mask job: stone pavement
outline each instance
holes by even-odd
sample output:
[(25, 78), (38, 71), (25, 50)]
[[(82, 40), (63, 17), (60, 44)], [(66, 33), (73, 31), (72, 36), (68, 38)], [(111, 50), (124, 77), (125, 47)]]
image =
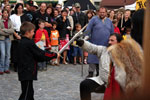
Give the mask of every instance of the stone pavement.
[[(73, 64), (65, 65), (61, 64), (58, 68), (58, 66), (48, 66), (48, 70), (47, 71), (43, 71), (38, 73), (38, 81), (34, 81), (35, 99), (36, 100), (80, 100), (80, 96), (79, 87), (80, 82), (84, 79), (88, 72), (88, 65), (84, 65), (84, 73), (82, 78), (81, 75), (81, 65), (71, 65)], [(21, 92), (20, 82), (19, 84), (17, 73), (11, 71), (11, 74), (8, 74), (0, 75), (0, 100), (18, 100), (18, 99)], [(102, 100), (103, 96), (103, 94), (100, 94), (92, 93), (92, 100)]]

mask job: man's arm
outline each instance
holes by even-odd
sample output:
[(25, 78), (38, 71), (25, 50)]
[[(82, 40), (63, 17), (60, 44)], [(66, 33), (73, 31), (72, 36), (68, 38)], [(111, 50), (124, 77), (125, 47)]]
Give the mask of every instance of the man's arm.
[(77, 46), (78, 44), (81, 48), (89, 53), (96, 55), (99, 57), (101, 56), (102, 52), (107, 50), (108, 49), (104, 46), (99, 46), (91, 43), (87, 41), (81, 40), (77, 40)]

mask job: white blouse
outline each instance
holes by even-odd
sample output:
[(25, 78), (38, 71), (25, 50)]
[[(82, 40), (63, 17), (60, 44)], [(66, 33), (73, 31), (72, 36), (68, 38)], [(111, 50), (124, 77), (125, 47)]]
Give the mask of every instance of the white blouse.
[(15, 14), (14, 14), (10, 16), (10, 18), (13, 24), (14, 30), (18, 31), (19, 32), (20, 32), (21, 22), (21, 17)]

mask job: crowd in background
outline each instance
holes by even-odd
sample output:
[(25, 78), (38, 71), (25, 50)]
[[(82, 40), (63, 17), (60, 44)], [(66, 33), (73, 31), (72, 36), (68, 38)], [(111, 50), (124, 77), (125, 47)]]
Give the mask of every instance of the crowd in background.
[[(82, 35), (78, 36), (68, 47), (66, 47), (61, 56), (53, 59), (52, 55), (47, 55), (53, 60), (46, 62), (43, 60), (38, 60), (44, 62), (37, 62), (38, 69), (42, 71), (47, 69), (47, 64), (49, 63), (54, 66), (55, 65), (59, 66), (59, 64), (66, 64), (70, 63), (75, 65), (78, 64), (89, 64), (89, 73), (85, 80), (80, 83), (80, 94), (81, 100), (91, 100), (91, 93), (94, 92), (100, 93), (104, 93), (104, 100), (112, 100), (115, 98), (120, 98), (122, 94), (126, 96), (128, 93), (133, 95), (137, 93), (141, 86), (140, 81), (142, 64), (143, 60), (142, 58), (143, 54), (142, 49), (139, 45), (140, 44), (142, 47), (142, 40), (143, 22), (144, 10), (142, 9), (137, 11), (132, 15), (130, 10), (117, 11), (113, 10), (108, 10), (104, 7), (100, 7), (99, 9), (95, 11), (93, 10), (81, 11), (81, 7), (79, 3), (75, 3), (72, 7), (62, 7), (62, 5), (58, 4), (55, 7), (51, 4), (42, 3), (38, 5), (33, 1), (27, 1), (25, 4), (21, 3), (17, 3), (13, 6), (6, 2), (1, 6), (0, 21), (0, 75), (3, 75), (5, 73), (10, 73), (9, 67), (11, 62), (16, 72), (18, 68), (25, 70), (30, 71), (32, 77), (33, 73), (29, 70), (35, 70), (36, 68), (33, 61), (31, 61), (34, 66), (27, 68), (21, 67), (29, 64), (25, 62), (30, 62), (29, 59), (24, 59), (27, 58), (34, 58), (35, 56), (29, 53), (31, 48), (22, 49), (22, 52), (17, 52), (17, 47), (25, 47), (21, 43), (24, 38), (25, 34), (21, 35), (23, 33), (30, 33), (26, 27), (22, 28), (24, 24), (28, 23), (28, 27), (32, 26), (32, 34), (26, 34), (32, 37), (34, 33), (34, 39), (26, 37), (25, 44), (29, 45), (33, 45), (34, 48), (44, 50), (43, 52), (49, 51), (57, 53), (60, 50), (86, 25), (87, 26)], [(22, 71), (20, 73), (18, 69), (18, 74), (27, 75)], [(23, 56), (26, 58), (22, 58), (23, 52), (27, 52)], [(138, 44), (131, 38), (134, 38), (139, 44)], [(31, 91), (32, 96), (31, 97), (33, 100), (33, 91)], [(96, 69), (96, 76), (95, 78), (94, 73)], [(37, 53), (38, 56), (39, 54), (35, 51), (31, 53)], [(28, 85), (25, 83), (25, 87)], [(23, 93), (20, 98), (24, 95)], [(43, 58), (41, 57), (36, 59)], [(138, 78), (139, 84), (137, 81)], [(131, 42), (124, 42), (129, 41)], [(19, 59), (18, 56), (19, 53)], [(31, 83), (32, 86), (32, 80)]]
[[(13, 6), (8, 3), (4, 3), (0, 8), (0, 16), (1, 18), (0, 23), (5, 25), (0, 25), (0, 50), (1, 54), (0, 59), (0, 74), (3, 74), (4, 72), (9, 73), (10, 58), (11, 56), (11, 62), (15, 66), (17, 66), (15, 59), (13, 55), (17, 53), (15, 49), (18, 41), (19, 40), (21, 39), (20, 31), (20, 27), (23, 22), (28, 21), (33, 23), (36, 27), (34, 38), (35, 43), (42, 49), (45, 50), (49, 50), (57, 52), (58, 51), (78, 32), (95, 16), (97, 16), (99, 12), (94, 10), (80, 11), (81, 7), (79, 3), (73, 4), (71, 9), (68, 7), (63, 8), (62, 5), (58, 4), (55, 7), (51, 4), (42, 3), (38, 6), (34, 1), (28, 1), (24, 4), (20, 3), (17, 3)], [(107, 18), (108, 18), (112, 21), (114, 28), (114, 32), (120, 34), (125, 38), (123, 39), (130, 38), (131, 28), (131, 12), (132, 11), (128, 10), (123, 11), (125, 12), (119, 11), (109, 10), (111, 11), (107, 11)], [(71, 63), (76, 65), (77, 63), (82, 64), (82, 63), (87, 64), (87, 61), (88, 53), (83, 51), (76, 45), (76, 41), (74, 41), (71, 45), (67, 47), (63, 54), (62, 53), (63, 58), (55, 59), (50, 62), (51, 65), (59, 65), (60, 63), (65, 64)], [(40, 62), (39, 66), (46, 66), (46, 63)], [(6, 46), (5, 49), (7, 50), (3, 50), (4, 46)], [(83, 56), (83, 62), (81, 58), (81, 57)], [(40, 69), (43, 70), (44, 68)], [(6, 51), (8, 52), (3, 52)]]

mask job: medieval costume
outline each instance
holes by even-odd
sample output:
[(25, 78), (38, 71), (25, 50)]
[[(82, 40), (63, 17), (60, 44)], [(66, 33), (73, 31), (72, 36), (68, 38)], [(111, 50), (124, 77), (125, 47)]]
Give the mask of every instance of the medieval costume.
[[(123, 96), (126, 98), (130, 97), (131, 94), (132, 96), (138, 94), (139, 91), (141, 87), (141, 79), (142, 71), (143, 55), (142, 50), (138, 44), (132, 39), (128, 39), (120, 42), (107, 48), (103, 46), (98, 46), (90, 43), (86, 41), (84, 41), (82, 48), (90, 53), (97, 55), (100, 59), (99, 59), (101, 62), (99, 67), (101, 68), (99, 70), (100, 76), (91, 78), (89, 79), (96, 83), (100, 86), (103, 84), (107, 85), (106, 92), (105, 90), (104, 100), (112, 100), (121, 99), (119, 98)], [(104, 63), (105, 61), (105, 64), (101, 64), (102, 62)], [(110, 81), (106, 81), (107, 78)], [(110, 66), (110, 70), (109, 68)]]

